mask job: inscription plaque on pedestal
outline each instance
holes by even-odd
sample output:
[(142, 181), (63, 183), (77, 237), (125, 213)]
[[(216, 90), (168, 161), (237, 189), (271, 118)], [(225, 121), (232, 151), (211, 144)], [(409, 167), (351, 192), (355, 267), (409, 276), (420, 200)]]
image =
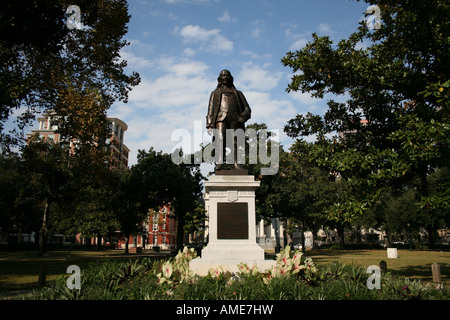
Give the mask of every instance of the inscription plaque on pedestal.
[(248, 239), (248, 203), (217, 203), (217, 239)]
[(205, 182), (205, 206), (208, 216), (208, 245), (201, 250), (201, 256), (190, 261), (189, 266), (194, 273), (203, 276), (208, 274), (212, 267), (215, 271), (218, 267), (222, 271), (239, 272), (238, 265), (243, 262), (250, 266), (257, 265), (259, 271), (271, 270), (277, 262), (273, 260), (265, 260), (264, 249), (256, 243), (256, 223), (255, 190), (260, 186), (260, 181), (256, 181), (253, 175), (211, 175), (209, 180)]

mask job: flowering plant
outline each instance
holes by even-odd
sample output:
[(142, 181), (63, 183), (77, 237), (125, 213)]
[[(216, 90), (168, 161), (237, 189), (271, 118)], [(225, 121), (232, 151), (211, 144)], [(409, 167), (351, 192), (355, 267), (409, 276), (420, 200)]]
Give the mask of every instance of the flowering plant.
[(276, 255), (276, 265), (262, 275), (266, 276), (263, 279), (264, 283), (268, 284), (271, 279), (275, 277), (286, 276), (297, 274), (300, 276), (311, 277), (317, 272), (317, 268), (310, 257), (303, 258), (303, 252), (296, 250), (293, 252), (288, 244), (281, 252)]
[(251, 268), (245, 263), (242, 262), (237, 266), (240, 273), (244, 275), (257, 275), (258, 273), (257, 265), (255, 263)]
[(158, 273), (156, 274), (158, 279), (158, 284), (166, 283), (170, 285), (172, 284), (176, 284), (191, 280), (194, 275), (193, 271), (189, 269), (189, 262), (196, 257), (195, 249), (191, 248), (184, 247), (183, 251), (179, 251), (177, 255), (175, 256), (173, 261), (169, 260), (163, 263), (160, 267), (156, 269)]

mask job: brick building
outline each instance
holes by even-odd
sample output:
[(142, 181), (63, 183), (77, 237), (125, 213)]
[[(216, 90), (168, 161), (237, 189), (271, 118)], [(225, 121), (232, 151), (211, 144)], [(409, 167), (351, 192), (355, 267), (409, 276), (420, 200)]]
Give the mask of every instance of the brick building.
[(170, 206), (164, 206), (157, 212), (150, 210), (151, 214), (149, 216), (149, 226), (148, 233), (149, 237), (148, 241), (148, 245), (154, 247), (159, 247), (162, 249), (170, 249), (176, 246), (176, 237), (177, 221), (174, 215), (171, 211)]
[[(147, 221), (142, 226), (142, 230), (141, 234), (136, 236), (137, 237), (130, 236), (129, 241), (129, 248), (140, 247), (147, 249), (158, 248), (162, 250), (169, 250), (176, 247), (176, 235), (177, 221), (171, 211), (171, 207), (167, 205), (162, 207), (159, 211), (149, 210)], [(126, 239), (122, 236), (117, 238), (117, 242), (113, 243), (115, 248), (125, 248)]]

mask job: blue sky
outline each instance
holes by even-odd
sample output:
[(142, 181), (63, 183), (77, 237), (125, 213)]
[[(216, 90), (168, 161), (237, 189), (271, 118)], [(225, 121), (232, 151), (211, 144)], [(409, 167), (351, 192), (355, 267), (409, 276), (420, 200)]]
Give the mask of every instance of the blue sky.
[[(244, 93), (252, 109), (252, 117), (247, 123), (266, 123), (269, 129), (280, 129), (280, 140), (285, 147), (291, 143), (282, 132), (284, 125), (297, 114), (310, 111), (319, 114), (324, 112), (327, 99), (321, 100), (312, 99), (308, 94), (287, 93), (286, 88), (292, 74), (289, 68), (283, 67), (281, 60), (287, 51), (301, 49), (311, 38), (311, 34), (328, 35), (336, 42), (346, 37), (356, 29), (369, 4), (352, 0), (319, 0), (313, 1), (289, 0), (128, 0), (131, 18), (126, 38), (131, 44), (122, 50), (121, 57), (128, 61), (127, 72), (137, 71), (142, 79), (141, 84), (130, 93), (128, 104), (116, 102), (108, 112), (109, 117), (118, 117), (127, 123), (129, 128), (125, 135), (125, 143), (130, 149), (130, 165), (136, 164), (137, 150), (153, 148), (170, 153), (178, 142), (170, 138), (175, 129), (185, 129), (193, 134), (195, 125), (201, 121), (204, 126), (210, 92), (215, 89), (219, 72), (223, 69), (229, 69), (234, 77), (236, 88)], [(207, 141), (206, 129), (203, 140)]]

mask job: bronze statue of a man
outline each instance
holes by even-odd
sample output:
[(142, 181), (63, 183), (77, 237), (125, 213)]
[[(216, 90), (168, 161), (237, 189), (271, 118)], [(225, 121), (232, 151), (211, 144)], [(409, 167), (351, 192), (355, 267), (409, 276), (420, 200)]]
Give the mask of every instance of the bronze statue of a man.
[[(224, 162), (226, 146), (226, 129), (241, 129), (245, 130), (245, 123), (251, 116), (251, 110), (242, 92), (236, 89), (233, 83), (233, 78), (229, 70), (222, 70), (219, 75), (217, 88), (211, 93), (209, 103), (208, 111), (206, 119), (206, 127), (210, 132), (210, 129), (216, 129), (222, 146), (222, 152), (216, 164), (215, 170), (219, 170)], [(234, 166), (237, 170), (241, 168), (237, 163), (237, 155), (236, 157), (237, 148), (234, 144)]]

